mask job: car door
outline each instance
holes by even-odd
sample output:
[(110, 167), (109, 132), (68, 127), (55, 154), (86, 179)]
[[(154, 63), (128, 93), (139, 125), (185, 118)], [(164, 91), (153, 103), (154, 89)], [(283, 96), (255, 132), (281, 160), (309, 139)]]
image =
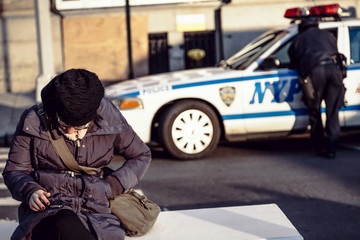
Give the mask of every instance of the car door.
[[(246, 128), (249, 133), (258, 132), (293, 132), (304, 131), (309, 127), (308, 116), (308, 110), (302, 100), (302, 92), (298, 83), (297, 71), (289, 69), (290, 61), (288, 54), (288, 50), (294, 37), (292, 37), (278, 48), (266, 56), (263, 61), (259, 63), (259, 67), (254, 71), (263, 74), (263, 78), (254, 83), (255, 85), (250, 103), (244, 111), (256, 111), (255, 115), (259, 119), (252, 119), (246, 122)], [(333, 33), (337, 38), (339, 29), (336, 27), (332, 27), (325, 29)], [(325, 102), (322, 103), (323, 120), (324, 124), (326, 119), (325, 114)], [(340, 111), (339, 115), (341, 124), (344, 125), (344, 113)], [(267, 65), (267, 61), (273, 61), (274, 63), (270, 69)]]
[[(227, 136), (236, 134), (232, 129), (245, 129), (246, 138), (259, 138), (265, 135), (280, 133), (285, 135), (297, 125), (296, 113), (292, 109), (293, 104), (300, 102), (300, 91), (296, 80), (298, 76), (296, 72), (288, 69), (288, 64), (279, 67), (268, 69), (258, 67), (259, 63), (273, 54), (279, 55), (278, 58), (284, 58), (284, 65), (288, 58), (287, 53), (287, 49), (289, 45), (284, 44), (291, 35), (289, 31), (285, 29), (268, 31), (260, 36), (238, 53), (226, 61), (226, 66), (234, 70), (241, 72), (241, 76), (236, 87), (236, 91), (240, 97), (242, 109), (235, 109), (236, 104), (234, 104), (232, 109), (233, 113), (230, 115), (222, 116), (224, 120), (224, 124)], [(231, 138), (236, 138), (232, 135)]]
[(346, 88), (345, 99), (345, 105), (340, 111), (345, 117), (345, 126), (348, 127), (360, 126), (360, 29), (359, 22), (344, 27), (344, 53), (347, 57), (348, 65), (347, 78), (344, 79), (344, 84)]
[[(308, 123), (307, 110), (301, 100), (301, 92), (297, 80), (297, 72), (293, 70), (289, 69), (290, 60), (287, 52), (291, 42), (291, 38), (281, 44), (278, 42), (278, 47), (271, 51), (264, 54), (263, 59), (258, 61), (260, 65), (255, 69), (254, 73), (263, 76), (252, 82), (252, 86), (249, 86), (249, 90), (245, 94), (249, 100), (248, 104), (245, 104), (245, 112), (250, 113), (252, 117), (246, 121), (246, 128), (248, 133), (257, 134), (270, 134), (281, 133), (286, 134), (289, 132), (307, 128)], [(269, 61), (275, 62), (270, 67), (265, 64)]]

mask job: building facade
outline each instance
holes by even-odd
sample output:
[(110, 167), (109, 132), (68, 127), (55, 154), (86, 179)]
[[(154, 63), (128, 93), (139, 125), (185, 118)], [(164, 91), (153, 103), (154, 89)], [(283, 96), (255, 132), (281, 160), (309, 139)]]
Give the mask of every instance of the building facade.
[[(130, 0), (131, 49), (133, 76), (136, 77), (164, 72), (217, 65), (222, 58), (226, 59), (239, 50), (258, 35), (273, 27), (290, 24), (283, 16), (287, 8), (309, 6), (334, 3), (333, 1), (287, 0), (232, 0), (228, 5), (216, 0), (182, 1), (178, 0), (166, 1), (159, 0), (151, 1)], [(51, 35), (53, 51), (55, 73), (71, 68), (84, 68), (96, 72), (104, 83), (109, 83), (129, 79), (129, 66), (126, 15), (124, 1), (116, 0), (108, 1), (72, 0), (53, 0), (51, 4)], [(1, 42), (0, 49), (3, 59), (0, 64), (0, 93), (11, 92), (30, 92), (36, 90), (36, 79), (40, 73), (39, 51), (36, 20), (35, 1), (23, 0), (0, 0)], [(360, 4), (359, 0), (344, 0), (337, 2), (344, 8), (359, 9)], [(93, 2), (108, 2), (108, 6), (101, 5), (93, 6)], [(222, 38), (220, 38), (219, 23), (221, 19)], [(219, 50), (222, 42), (223, 50)]]

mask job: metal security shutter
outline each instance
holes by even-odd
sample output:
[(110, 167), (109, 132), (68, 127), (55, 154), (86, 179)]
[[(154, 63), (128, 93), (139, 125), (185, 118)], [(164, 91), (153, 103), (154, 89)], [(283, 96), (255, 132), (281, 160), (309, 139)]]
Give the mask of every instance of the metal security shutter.
[[(211, 66), (215, 66), (216, 62), (215, 38), (215, 31), (204, 31), (200, 32), (184, 32), (184, 45), (185, 61), (185, 65), (186, 69), (205, 67)], [(203, 58), (197, 59), (189, 57), (189, 51), (195, 49), (205, 53)]]
[(149, 34), (149, 74), (153, 74), (165, 72), (169, 72), (169, 57), (167, 37), (167, 33), (151, 33), (153, 34)]

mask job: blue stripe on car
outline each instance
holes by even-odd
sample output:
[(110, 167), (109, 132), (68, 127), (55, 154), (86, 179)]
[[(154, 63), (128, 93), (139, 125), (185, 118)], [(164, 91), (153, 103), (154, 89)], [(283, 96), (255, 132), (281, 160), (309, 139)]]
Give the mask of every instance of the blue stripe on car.
[(297, 76), (297, 72), (295, 71), (290, 71), (285, 73), (271, 74), (253, 76), (249, 76), (232, 78), (213, 80), (205, 81), (201, 82), (197, 82), (189, 83), (174, 85), (172, 87), (173, 90), (178, 89), (194, 87), (207, 85), (211, 85), (225, 83), (234, 82), (245, 81), (261, 79), (266, 79), (278, 77), (288, 77)]
[[(302, 109), (293, 109), (284, 111), (268, 112), (250, 113), (238, 114), (222, 115), (222, 119), (225, 120), (235, 120), (244, 119), (263, 118), (270, 117), (291, 116), (301, 116), (308, 115), (308, 111), (307, 107)], [(342, 107), (339, 111), (356, 111), (360, 110), (360, 105), (353, 105), (351, 106)], [(325, 113), (325, 108), (322, 108), (320, 112)]]
[[(270, 74), (253, 76), (238, 77), (232, 78), (223, 79), (211, 80), (200, 82), (195, 82), (182, 84), (174, 85), (172, 86), (172, 90), (201, 86), (218, 84), (225, 83), (255, 80), (261, 79), (265, 79), (277, 77), (295, 77), (298, 75), (296, 71), (289, 71), (285, 73)], [(140, 91), (135, 91), (137, 92), (131, 92), (126, 94), (122, 94), (115, 97), (130, 97), (128, 96), (134, 97), (140, 95)]]
[[(298, 76), (297, 72), (295, 71), (288, 71), (288, 72), (273, 74), (269, 74), (253, 76), (248, 76), (231, 78), (223, 79), (211, 80), (200, 82), (196, 82), (181, 84), (171, 86), (173, 90), (185, 88), (195, 87), (209, 85), (234, 82), (246, 81), (262, 79), (265, 79), (277, 77), (294, 77)], [(135, 97), (140, 95), (140, 94), (139, 90), (135, 92), (131, 92), (126, 94), (122, 94), (115, 97)], [(359, 70), (360, 66), (349, 66), (348, 69), (349, 71), (354, 70)]]
[[(172, 88), (174, 90), (186, 88), (202, 86), (218, 84), (234, 82), (246, 81), (262, 79), (267, 79), (277, 77), (297, 77), (298, 75), (296, 71), (288, 71), (288, 72), (273, 74), (266, 74), (254, 76), (248, 76), (231, 78), (223, 79), (211, 80), (200, 82), (194, 82), (182, 84), (173, 85)], [(140, 95), (140, 91), (135, 91), (137, 92), (132, 92), (125, 94), (118, 95), (117, 97), (130, 97), (128, 96), (134, 97)], [(360, 66), (349, 66), (348, 69), (349, 71), (354, 70), (359, 70)]]
[(356, 66), (350, 65), (352, 66), (348, 66), (347, 70), (351, 70), (349, 71), (354, 70), (359, 70), (360, 68), (360, 66)]
[[(250, 76), (230, 78), (224, 79), (211, 80), (200, 82), (196, 82), (174, 85), (172, 87), (173, 90), (194, 87), (217, 84), (234, 82), (255, 80), (262, 79), (267, 79), (277, 77), (295, 77), (298, 75), (296, 71), (289, 71), (284, 73), (270, 74), (266, 74), (254, 76)], [(297, 116), (308, 115), (308, 109), (292, 109), (292, 110), (273, 112), (248, 113), (243, 114), (223, 115), (222, 118), (224, 120), (246, 119), (255, 118), (269, 117), (288, 116)], [(347, 106), (340, 109), (340, 111), (356, 111), (360, 110), (360, 105), (354, 105), (352, 106)], [(116, 97), (135, 97), (140, 95), (139, 91), (132, 92), (125, 94), (120, 95)], [(348, 69), (349, 71), (354, 70), (359, 70), (360, 66), (349, 66)], [(322, 112), (325, 112), (325, 109), (322, 109)]]
[(134, 92), (131, 92), (126, 94), (122, 94), (116, 97), (136, 97), (140, 95), (140, 92), (138, 91)]
[(222, 115), (222, 119), (225, 120), (233, 120), (244, 119), (259, 118), (270, 117), (289, 116), (293, 115), (297, 116), (306, 115), (308, 114), (308, 109), (295, 109), (291, 110), (284, 111), (268, 112), (250, 113), (240, 114)]

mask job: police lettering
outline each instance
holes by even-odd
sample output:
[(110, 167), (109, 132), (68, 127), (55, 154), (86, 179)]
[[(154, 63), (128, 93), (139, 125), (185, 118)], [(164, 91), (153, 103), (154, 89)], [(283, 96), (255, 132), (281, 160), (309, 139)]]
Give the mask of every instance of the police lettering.
[(169, 91), (170, 89), (171, 88), (167, 85), (163, 86), (158, 86), (150, 87), (143, 89), (143, 94), (149, 94), (165, 91)]

